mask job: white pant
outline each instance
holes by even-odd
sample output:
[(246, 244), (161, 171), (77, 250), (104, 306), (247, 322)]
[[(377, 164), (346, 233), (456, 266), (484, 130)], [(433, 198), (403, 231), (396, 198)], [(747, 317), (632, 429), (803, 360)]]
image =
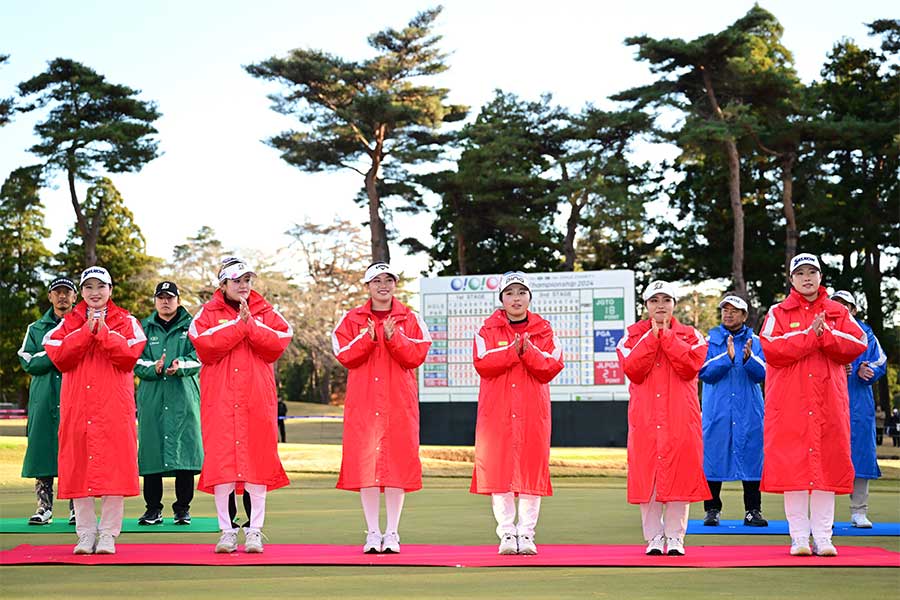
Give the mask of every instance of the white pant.
[(683, 539), (687, 528), (689, 511), (689, 503), (684, 501), (672, 501), (664, 503), (656, 501), (656, 489), (655, 484), (649, 503), (640, 503), (644, 540), (649, 541), (660, 536), (673, 539)]
[(101, 496), (101, 516), (98, 528), (96, 516), (94, 497), (85, 497), (73, 499), (76, 522), (76, 531), (78, 535), (98, 532), (111, 534), (114, 538), (120, 534), (124, 515), (124, 496)]
[[(264, 523), (267, 486), (263, 484), (257, 484), (245, 482), (244, 487), (250, 496), (251, 502), (251, 512), (248, 530), (261, 530)], [(214, 488), (214, 495), (219, 527), (223, 531), (233, 531), (231, 519), (229, 512), (229, 496), (235, 489), (235, 482), (215, 485)]]
[[(381, 533), (380, 524), (380, 503), (381, 489), (377, 487), (360, 488), (360, 496), (365, 518), (367, 523), (367, 533)], [(384, 493), (387, 522), (384, 534), (392, 533), (397, 534), (405, 498), (405, 493), (402, 488), (384, 487)]]
[(784, 503), (785, 513), (789, 526), (791, 538), (808, 538), (811, 533), (814, 538), (831, 538), (834, 519), (834, 512), (835, 496), (834, 492), (815, 490), (810, 492), (804, 490), (784, 492)]
[(850, 506), (851, 514), (859, 514), (866, 515), (868, 507), (869, 485), (869, 479), (855, 478), (853, 491), (850, 497)]
[(493, 513), (498, 524), (496, 530), (497, 535), (501, 538), (506, 534), (533, 537), (539, 516), (541, 500), (540, 496), (519, 493), (518, 512), (518, 525), (514, 524), (516, 519), (515, 492), (495, 493), (491, 495)]

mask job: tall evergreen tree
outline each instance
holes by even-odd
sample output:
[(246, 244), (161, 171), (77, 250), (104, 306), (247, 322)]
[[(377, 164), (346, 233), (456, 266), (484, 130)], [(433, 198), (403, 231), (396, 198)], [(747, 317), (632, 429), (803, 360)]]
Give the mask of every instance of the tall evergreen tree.
[[(14, 100), (11, 98), (0, 98), (0, 126), (7, 124), (10, 120), (10, 116), (13, 110)], [(0, 65), (2, 65), (8, 61), (9, 55), (0, 54)]]
[(45, 172), (62, 171), (66, 176), (79, 236), (83, 241), (81, 268), (97, 264), (97, 246), (105, 208), (101, 200), (93, 209), (93, 218), (89, 217), (85, 205), (77, 196), (76, 181), (93, 181), (98, 166), (111, 173), (138, 171), (157, 156), (157, 142), (151, 137), (158, 132), (151, 124), (160, 116), (153, 103), (139, 100), (135, 97), (139, 92), (126, 86), (112, 83), (89, 67), (69, 59), (57, 58), (50, 62), (46, 71), (18, 85), (22, 99), (32, 99), (18, 110), (26, 112), (50, 106), (47, 118), (35, 126), (35, 132), (41, 140), (29, 150), (43, 159)]
[[(113, 301), (139, 317), (149, 314), (153, 307), (152, 297), (159, 274), (160, 259), (151, 256), (146, 253), (146, 240), (132, 213), (127, 207), (121, 195), (109, 179), (101, 178), (88, 189), (83, 205), (85, 218), (93, 222), (100, 222), (97, 231), (97, 264), (108, 269), (113, 278), (114, 286)], [(83, 269), (81, 250), (84, 241), (79, 227), (72, 227), (55, 259), (65, 272), (78, 273)]]
[(378, 55), (365, 61), (349, 61), (322, 51), (295, 49), (285, 58), (273, 57), (245, 68), (252, 76), (286, 85), (286, 92), (271, 95), (274, 111), (295, 116), (305, 127), (299, 131), (287, 131), (271, 138), (268, 143), (280, 151), (283, 160), (303, 170), (313, 172), (343, 169), (357, 171), (364, 179), (364, 193), (360, 198), (368, 205), (372, 260), (389, 260), (388, 233), (385, 223), (386, 207), (383, 200), (392, 196), (399, 198), (407, 210), (420, 210), (425, 206), (413, 183), (407, 167), (438, 159), (448, 138), (438, 131), (444, 123), (464, 119), (468, 108), (445, 103), (449, 90), (421, 84), (424, 79), (447, 70), (445, 55), (437, 48), (442, 36), (433, 35), (433, 26), (442, 9), (438, 7), (418, 13), (401, 31), (390, 28), (371, 35), (367, 41)]
[(46, 307), (47, 292), (44, 277), (50, 253), (43, 241), (51, 234), (44, 224), (43, 208), (39, 199), (40, 169), (32, 167), (14, 169), (0, 188), (0, 278), (4, 289), (0, 296), (0, 401), (17, 403), (24, 407), (27, 397), (27, 377), (18, 364), (16, 353), (21, 345), (28, 325), (40, 316), (41, 309)]
[(179, 287), (182, 301), (189, 309), (196, 309), (210, 299), (217, 288), (217, 275), (221, 259), (234, 253), (224, 249), (222, 244), (211, 227), (202, 226), (195, 235), (188, 238), (185, 243), (175, 247), (173, 251), (173, 259), (167, 275), (174, 280)]

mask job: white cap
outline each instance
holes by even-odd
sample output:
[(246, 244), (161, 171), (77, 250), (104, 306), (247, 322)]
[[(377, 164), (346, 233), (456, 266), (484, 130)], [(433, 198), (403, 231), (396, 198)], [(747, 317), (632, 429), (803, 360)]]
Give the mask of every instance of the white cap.
[(244, 275), (248, 273), (256, 277), (256, 274), (248, 264), (240, 259), (230, 258), (223, 261), (223, 265), (220, 269), (218, 275), (218, 279), (220, 283), (224, 282), (227, 280), (235, 280), (240, 278)]
[(833, 293), (830, 298), (834, 300), (840, 299), (853, 306), (856, 307), (857, 303), (853, 295), (849, 291), (843, 290), (838, 290)]
[(112, 280), (110, 274), (105, 268), (97, 266), (86, 268), (82, 273), (80, 279), (80, 284), (82, 287), (87, 280), (93, 278), (98, 280), (108, 285), (112, 286)]
[(375, 262), (366, 269), (362, 283), (366, 284), (370, 282), (378, 276), (382, 274), (387, 274), (392, 276), (396, 282), (400, 278), (394, 269), (386, 262)]
[(808, 253), (802, 253), (793, 257), (790, 264), (790, 275), (798, 268), (805, 265), (812, 266), (821, 272), (820, 264), (818, 259), (815, 255)]
[(729, 304), (738, 309), (743, 311), (748, 312), (748, 305), (746, 301), (739, 297), (734, 295), (727, 295), (722, 299), (718, 305), (718, 308), (722, 308), (724, 304)]
[(526, 288), (531, 294), (532, 290), (530, 282), (527, 276), (522, 271), (511, 271), (502, 275), (499, 287), (499, 293), (502, 297), (502, 292), (508, 287), (513, 284), (519, 284)]
[(645, 302), (655, 295), (660, 293), (670, 296), (673, 300), (677, 301), (677, 295), (675, 287), (672, 283), (660, 280), (654, 280), (643, 290), (642, 298)]

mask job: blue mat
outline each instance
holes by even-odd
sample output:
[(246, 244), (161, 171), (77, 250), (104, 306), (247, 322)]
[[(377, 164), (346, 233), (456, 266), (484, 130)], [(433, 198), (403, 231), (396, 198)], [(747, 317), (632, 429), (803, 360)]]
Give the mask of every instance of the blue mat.
[[(719, 526), (704, 526), (702, 520), (689, 520), (687, 534), (740, 535), (789, 535), (789, 531), (787, 521), (781, 521), (769, 520), (769, 527), (753, 527), (743, 525), (743, 520), (721, 520)], [(884, 523), (874, 522), (872, 529), (862, 529), (854, 527), (848, 522), (835, 522), (833, 528), (833, 536), (900, 536), (900, 523)]]

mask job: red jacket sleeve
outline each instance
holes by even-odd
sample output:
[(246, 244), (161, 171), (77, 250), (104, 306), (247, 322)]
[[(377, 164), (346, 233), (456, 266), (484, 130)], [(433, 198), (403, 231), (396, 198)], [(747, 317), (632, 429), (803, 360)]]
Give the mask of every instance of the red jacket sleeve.
[(707, 345), (705, 338), (694, 329), (694, 339), (690, 342), (681, 339), (671, 330), (660, 330), (660, 344), (663, 351), (671, 363), (676, 373), (681, 379), (689, 381), (696, 378), (705, 360)]
[(823, 352), (832, 360), (841, 364), (850, 364), (861, 354), (867, 350), (868, 346), (867, 334), (845, 310), (843, 315), (839, 315), (833, 328), (827, 325), (822, 335), (818, 338), (818, 342)]
[(632, 382), (639, 384), (645, 380), (654, 364), (655, 356), (660, 346), (659, 338), (653, 335), (651, 327), (640, 337), (635, 336), (627, 337), (627, 331), (617, 346), (617, 353), (625, 374)]
[(267, 363), (273, 363), (280, 357), (290, 343), (293, 335), (293, 329), (284, 317), (276, 310), (265, 312), (261, 321), (252, 317), (247, 324), (249, 341), (254, 352)]
[(487, 345), (481, 331), (475, 336), (473, 350), (473, 363), (476, 370), (481, 377), (496, 377), (502, 374), (519, 361), (519, 357), (514, 348), (513, 344), (491, 349), (487, 349)]
[(376, 341), (372, 339), (366, 328), (361, 328), (358, 332), (354, 331), (353, 322), (346, 317), (350, 314), (346, 312), (332, 333), (333, 352), (340, 363), (349, 370), (363, 365), (377, 345)]
[(101, 349), (105, 353), (116, 368), (123, 371), (132, 371), (146, 343), (146, 337), (138, 321), (133, 316), (127, 315), (121, 332), (111, 329), (105, 324), (101, 325), (95, 335), (97, 342)]
[(424, 362), (432, 341), (426, 325), (418, 314), (410, 312), (411, 319), (407, 319), (402, 332), (396, 329), (394, 334), (385, 344), (391, 356), (403, 367), (407, 369), (415, 369)]
[(44, 339), (44, 347), (51, 360), (59, 371), (64, 373), (73, 369), (80, 363), (88, 349), (96, 342), (95, 336), (90, 331), (87, 320), (78, 328), (70, 331), (66, 325), (67, 321), (63, 320), (57, 327), (50, 331)]
[(540, 345), (536, 344), (530, 340), (525, 346), (521, 359), (527, 371), (541, 383), (549, 383), (564, 367), (561, 344), (556, 336), (552, 335), (541, 341)]
[(778, 320), (776, 314), (777, 307), (773, 307), (769, 312), (764, 323), (760, 336), (762, 347), (766, 362), (776, 367), (786, 367), (798, 361), (818, 348), (817, 339), (810, 326), (803, 330), (792, 331), (785, 333), (782, 325)]
[(191, 323), (188, 334), (196, 350), (201, 364), (214, 364), (221, 360), (239, 343), (247, 336), (248, 332), (247, 324), (238, 318), (222, 323), (212, 324), (210, 313), (202, 307)]

